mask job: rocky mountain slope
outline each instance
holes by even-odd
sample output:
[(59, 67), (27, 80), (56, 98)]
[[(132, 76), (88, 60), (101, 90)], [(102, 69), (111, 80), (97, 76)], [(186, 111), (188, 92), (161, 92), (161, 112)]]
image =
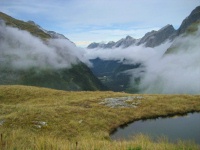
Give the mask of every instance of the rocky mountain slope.
[[(0, 70), (1, 71), (0, 78), (0, 85), (11, 85), (13, 84), (30, 85), (53, 88), (57, 89), (66, 90), (103, 90), (107, 89), (93, 74), (87, 66), (79, 59), (80, 57), (76, 56), (76, 46), (70, 41), (62, 35), (55, 32), (45, 30), (40, 27), (33, 22), (25, 22), (11, 17), (1, 12), (0, 15), (1, 22), (0, 27), (0, 63), (1, 61)], [(51, 40), (54, 38), (62, 40)], [(63, 47), (61, 46), (63, 43)]]
[[(177, 36), (181, 36), (177, 38), (167, 50), (165, 53), (165, 54), (176, 53), (177, 53), (179, 49), (180, 51), (179, 47), (183, 44), (187, 45), (188, 42), (189, 44), (189, 40), (186, 40), (185, 43), (180, 42), (181, 39), (186, 38), (189, 36), (197, 36), (198, 38), (198, 35), (192, 35), (197, 33), (196, 32), (198, 29), (200, 25), (200, 6), (197, 7), (193, 10), (189, 16), (184, 19), (181, 25), (177, 31)], [(187, 48), (187, 46), (184, 47)]]
[(179, 35), (185, 32), (190, 25), (191, 27), (191, 25), (199, 20), (200, 20), (200, 6), (197, 7), (193, 10), (189, 16), (184, 19), (181, 25), (177, 31), (177, 35)]
[(152, 48), (157, 46), (167, 41), (168, 40), (172, 40), (174, 39), (176, 35), (176, 31), (172, 25), (166, 25), (166, 26), (157, 31), (152, 31), (145, 34), (144, 37), (141, 38), (137, 44), (138, 45), (144, 45), (146, 47), (152, 47)]

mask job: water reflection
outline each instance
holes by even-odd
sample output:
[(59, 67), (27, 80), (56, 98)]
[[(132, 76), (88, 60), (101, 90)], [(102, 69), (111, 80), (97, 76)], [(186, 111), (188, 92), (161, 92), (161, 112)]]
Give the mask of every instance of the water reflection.
[(124, 139), (128, 140), (132, 138), (133, 136), (138, 134), (141, 133), (147, 135), (149, 135), (152, 139), (156, 139), (158, 137), (164, 136), (168, 138), (170, 142), (174, 142), (178, 140), (178, 139), (185, 140), (191, 140), (199, 144), (200, 144), (200, 113), (189, 113), (188, 115), (184, 116), (177, 116), (169, 118), (147, 119), (149, 120), (142, 121), (142, 120), (134, 122), (123, 128), (118, 128), (116, 132), (115, 132), (111, 135), (111, 139), (115, 140)]

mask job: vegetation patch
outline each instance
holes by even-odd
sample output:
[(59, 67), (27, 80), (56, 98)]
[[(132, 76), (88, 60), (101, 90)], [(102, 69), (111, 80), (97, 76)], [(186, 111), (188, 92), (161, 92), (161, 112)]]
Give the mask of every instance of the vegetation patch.
[[(196, 111), (200, 111), (200, 95), (149, 95), (131, 94), (112, 92), (69, 92), (29, 86), (0, 86), (0, 110), (0, 122), (1, 120), (0, 130), (1, 138), (0, 149), (60, 149), (79, 149), (84, 150), (93, 149), (105, 149), (114, 150), (118, 149), (122, 150), (135, 149), (193, 149), (200, 149), (199, 145), (195, 144), (194, 142), (182, 141), (175, 143), (170, 143), (165, 139), (160, 139), (156, 142), (151, 140), (148, 136), (142, 135), (135, 136), (132, 141), (111, 141), (109, 135), (113, 130), (122, 125), (132, 121), (149, 118), (179, 114)], [(119, 107), (113, 108), (100, 104), (103, 101), (107, 98), (114, 98), (118, 97), (143, 97), (140, 104), (136, 107)]]

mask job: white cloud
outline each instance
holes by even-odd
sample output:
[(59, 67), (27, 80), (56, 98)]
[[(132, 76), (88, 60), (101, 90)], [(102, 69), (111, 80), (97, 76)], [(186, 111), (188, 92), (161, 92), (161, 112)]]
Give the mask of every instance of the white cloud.
[(143, 77), (141, 81), (140, 89), (144, 92), (147, 93), (175, 93), (173, 94), (182, 93), (199, 94), (200, 92), (200, 82), (199, 78), (200, 74), (200, 65), (199, 67), (200, 61), (200, 53), (199, 49), (200, 45), (199, 41), (200, 33), (200, 28), (199, 31), (195, 34), (189, 36), (177, 38), (174, 42), (173, 45), (175, 45), (175, 49), (173, 53), (165, 55), (164, 57), (159, 55), (155, 55), (152, 59), (146, 62), (146, 72)]
[(86, 63), (88, 62), (83, 56), (84, 52), (82, 49), (75, 47), (75, 45), (69, 41), (64, 39), (63, 40), (59, 39), (55, 40), (51, 39), (45, 42), (31, 35), (29, 32), (20, 30), (16, 28), (8, 27), (6, 27), (1, 21), (0, 26), (0, 57), (1, 67), (6, 67), (10, 68), (23, 70), (24, 69), (35, 67), (39, 69), (49, 69), (70, 68), (71, 64), (75, 64), (79, 62), (80, 60)]
[[(139, 91), (142, 93), (152, 93), (156, 94), (160, 93), (165, 94), (200, 94), (200, 79), (199, 81), (200, 73), (200, 53), (199, 49), (200, 45), (199, 39), (200, 35), (200, 25), (197, 33), (189, 35), (176, 38), (172, 45), (173, 49), (173, 52), (169, 54), (165, 54), (166, 51), (172, 44), (167, 42), (157, 47), (153, 48), (148, 48), (141, 46), (134, 46), (123, 49), (122, 48), (108, 49), (87, 49), (85, 55), (89, 59), (94, 59), (98, 57), (104, 60), (122, 60), (126, 59), (127, 61), (126, 63), (134, 64), (139, 62), (143, 64), (141, 68), (130, 70), (127, 72), (132, 74), (132, 83), (131, 81), (133, 87), (137, 86), (139, 87)], [(141, 77), (141, 80), (139, 86), (135, 84), (135, 78)]]

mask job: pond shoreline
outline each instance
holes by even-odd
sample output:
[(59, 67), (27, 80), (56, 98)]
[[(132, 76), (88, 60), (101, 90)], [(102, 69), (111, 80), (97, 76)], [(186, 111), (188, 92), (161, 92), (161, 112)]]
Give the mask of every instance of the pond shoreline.
[(163, 115), (158, 115), (146, 117), (141, 117), (140, 119), (136, 119), (129, 121), (125, 123), (124, 123), (116, 128), (110, 131), (112, 132), (109, 132), (109, 136), (110, 136), (116, 132), (119, 128), (124, 128), (133, 123), (137, 121), (145, 121), (149, 119), (153, 119), (164, 118), (171, 118), (177, 116), (181, 116), (179, 117), (184, 116), (186, 116), (190, 113), (200, 113), (200, 111), (198, 110), (190, 110), (192, 111), (183, 112), (179, 113), (181, 112), (169, 114)]

